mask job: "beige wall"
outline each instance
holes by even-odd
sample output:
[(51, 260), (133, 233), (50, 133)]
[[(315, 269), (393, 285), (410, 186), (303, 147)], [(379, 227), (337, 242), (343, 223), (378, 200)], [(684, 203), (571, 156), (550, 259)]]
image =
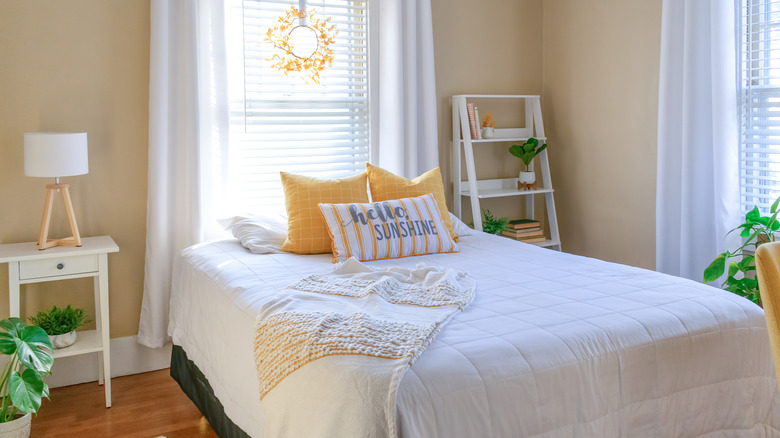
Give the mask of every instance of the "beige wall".
[(543, 109), (550, 146), (550, 157), (561, 234), (565, 251), (652, 269), (655, 264), (655, 209), (657, 104), (661, 17), (661, 0), (544, 0), (543, 72), (544, 76)]
[[(111, 327), (113, 337), (136, 334), (142, 293), (146, 205), (146, 170), (148, 119), (149, 3), (141, 0), (26, 0), (0, 2), (0, 188), (0, 244), (36, 240), (42, 210), (46, 179), (26, 177), (23, 172), (23, 133), (38, 131), (87, 131), (89, 143), (90, 174), (63, 179), (70, 183), (74, 206), (82, 236), (112, 235), (121, 252), (109, 256)], [(80, 279), (23, 287), (22, 313), (27, 315), (52, 305), (73, 304), (85, 308), (93, 316), (92, 280)], [(0, 317), (8, 316), (6, 265), (0, 265)], [(61, 202), (53, 219), (52, 237), (66, 234)]]
[[(432, 0), (434, 48), (438, 105), (439, 156), (449, 204), (452, 209), (451, 160), (452, 121), (450, 97), (456, 94), (542, 94), (542, 0)], [(475, 150), (478, 178), (485, 179), (516, 177), (522, 163), (507, 152), (508, 144), (481, 144)], [(500, 216), (519, 217), (522, 203), (515, 198), (498, 198), (482, 202), (481, 206)], [(480, 105), (481, 116), (491, 109), (497, 120), (497, 127), (517, 127), (516, 123), (508, 120), (507, 111), (486, 105)], [(468, 223), (471, 218), (469, 202), (463, 199), (464, 220)]]

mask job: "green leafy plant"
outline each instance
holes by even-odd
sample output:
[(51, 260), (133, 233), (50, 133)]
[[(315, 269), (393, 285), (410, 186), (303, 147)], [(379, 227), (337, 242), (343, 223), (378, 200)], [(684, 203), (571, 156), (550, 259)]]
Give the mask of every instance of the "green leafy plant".
[(46, 332), (38, 326), (27, 326), (24, 321), (18, 318), (11, 318), (0, 321), (0, 353), (12, 356), (3, 369), (0, 378), (0, 397), (3, 401), (0, 405), (0, 422), (8, 422), (14, 419), (20, 412), (27, 413), (35, 413), (39, 410), (42, 398), (49, 396), (49, 389), (47, 384), (43, 381), (43, 377), (49, 374), (54, 360), (52, 354), (52, 347)]
[(775, 234), (780, 228), (780, 223), (777, 218), (779, 211), (780, 197), (770, 206), (770, 216), (762, 216), (757, 206), (745, 215), (745, 222), (733, 229), (729, 233), (739, 230), (744, 243), (734, 251), (727, 251), (718, 255), (704, 271), (703, 278), (704, 283), (716, 281), (726, 272), (727, 276), (722, 286), (726, 290), (747, 298), (759, 305), (761, 299), (758, 281), (752, 273), (756, 271), (754, 256), (755, 249), (762, 243), (775, 241)]
[[(505, 217), (499, 218), (495, 217), (488, 209), (482, 209), (482, 214), (483, 218), (482, 223), (483, 232), (491, 234), (495, 234), (499, 235), (508, 228), (509, 219)], [(473, 228), (473, 222), (469, 224)]]
[(546, 143), (540, 146), (538, 140), (534, 138), (530, 138), (522, 145), (510, 145), (509, 151), (511, 154), (521, 159), (525, 165), (526, 171), (530, 171), (529, 167), (534, 157), (548, 147)]
[(38, 312), (36, 315), (29, 318), (30, 322), (44, 330), (49, 335), (61, 335), (72, 331), (85, 324), (91, 322), (86, 317), (84, 310), (80, 308), (73, 308), (69, 305), (65, 308), (59, 308), (55, 306), (47, 312)]

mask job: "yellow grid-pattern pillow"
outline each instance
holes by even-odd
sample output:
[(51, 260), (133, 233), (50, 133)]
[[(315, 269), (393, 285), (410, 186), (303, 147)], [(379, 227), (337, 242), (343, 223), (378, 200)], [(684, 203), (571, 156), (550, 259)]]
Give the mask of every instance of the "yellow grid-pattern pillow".
[(436, 200), (430, 193), (424, 196), (366, 203), (333, 204), (321, 203), (319, 207), (332, 238), (333, 262), (344, 262), (352, 256), (361, 261), (388, 259), (426, 254), (459, 252), (458, 246), (453, 240), (440, 215)]
[(453, 229), (448, 211), (440, 169), (437, 167), (411, 180), (394, 174), (379, 167), (366, 163), (372, 202), (382, 201), (421, 196), (432, 192), (438, 206), (442, 220), (456, 243), (459, 240), (458, 236)]
[(339, 179), (324, 180), (315, 178), (280, 172), (285, 198), (285, 202), (288, 218), (288, 233), (287, 237), (280, 250), (300, 254), (315, 254), (331, 252), (331, 239), (326, 225), (318, 208), (318, 203), (364, 203), (369, 201), (366, 186), (367, 176), (365, 172), (355, 176)]

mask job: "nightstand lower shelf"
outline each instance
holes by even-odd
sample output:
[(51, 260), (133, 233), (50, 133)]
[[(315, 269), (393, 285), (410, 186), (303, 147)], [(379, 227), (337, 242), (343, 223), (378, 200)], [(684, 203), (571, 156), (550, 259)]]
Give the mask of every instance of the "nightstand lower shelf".
[(96, 330), (77, 331), (77, 341), (72, 345), (65, 348), (55, 349), (53, 353), (54, 358), (66, 357), (71, 356), (102, 351), (103, 350), (101, 338)]

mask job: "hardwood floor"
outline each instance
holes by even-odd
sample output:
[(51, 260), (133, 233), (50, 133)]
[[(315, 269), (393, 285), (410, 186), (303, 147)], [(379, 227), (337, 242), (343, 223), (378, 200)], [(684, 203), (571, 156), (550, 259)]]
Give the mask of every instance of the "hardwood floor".
[(217, 436), (194, 405), (169, 375), (169, 369), (112, 379), (112, 408), (106, 408), (103, 387), (96, 382), (51, 389), (50, 401), (45, 400), (37, 416), (33, 418), (31, 438), (47, 437), (122, 438), (151, 438), (162, 436), (169, 438), (213, 438)]

